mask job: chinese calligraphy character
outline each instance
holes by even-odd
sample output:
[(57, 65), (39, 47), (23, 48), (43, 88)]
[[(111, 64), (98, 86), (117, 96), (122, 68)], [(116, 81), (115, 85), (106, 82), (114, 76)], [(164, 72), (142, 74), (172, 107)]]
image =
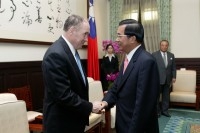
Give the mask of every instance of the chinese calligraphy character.
[(67, 14), (71, 14), (72, 10), (70, 9), (70, 5), (69, 0), (66, 0), (66, 8), (67, 6), (66, 11)]
[(54, 20), (54, 17), (52, 16), (53, 17), (47, 16), (47, 19), (52, 20)]
[(42, 3), (38, 0), (37, 0), (37, 3), (41, 4), (39, 3)]
[(32, 4), (32, 2), (33, 1), (29, 0), (24, 1), (26, 2), (22, 1), (22, 5), (23, 4), (27, 7), (31, 6), (28, 4)]
[(26, 14), (24, 11), (25, 16), (21, 18), (23, 19), (23, 24), (27, 24), (28, 26), (32, 24), (32, 19), (30, 19), (30, 16), (27, 11)]
[(0, 1), (0, 13), (2, 13), (6, 10), (5, 9), (1, 10), (1, 0)]
[(40, 11), (41, 7), (36, 6), (38, 14), (38, 16), (36, 20), (34, 20), (40, 23), (42, 22), (42, 17), (40, 15)]
[(62, 28), (63, 24), (63, 23), (60, 16), (57, 16), (56, 21), (56, 28)]
[(61, 8), (59, 3), (57, 9), (58, 13), (62, 12), (61, 11)]
[(51, 23), (49, 23), (48, 32), (53, 34), (55, 33), (51, 30), (53, 30), (53, 26), (51, 26)]
[[(16, 7), (15, 3), (13, 2), (13, 0), (10, 0), (12, 2), (13, 6), (10, 7), (10, 10), (11, 10), (12, 14), (11, 18), (8, 20), (11, 21), (13, 18), (14, 17), (14, 14), (17, 8)], [(14, 7), (13, 7), (14, 6)]]
[(52, 5), (52, 1), (50, 0), (48, 0), (48, 4), (50, 7), (51, 11), (53, 11)]

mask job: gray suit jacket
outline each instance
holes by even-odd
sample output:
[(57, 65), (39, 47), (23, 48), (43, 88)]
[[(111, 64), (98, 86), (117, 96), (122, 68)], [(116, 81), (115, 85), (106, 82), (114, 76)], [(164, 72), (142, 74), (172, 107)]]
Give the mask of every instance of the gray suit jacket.
[(173, 53), (167, 52), (167, 56), (168, 64), (166, 69), (162, 56), (162, 55), (160, 51), (161, 50), (157, 51), (152, 54), (156, 60), (159, 72), (160, 82), (160, 84), (165, 84), (165, 80), (167, 84), (171, 84), (172, 78), (176, 78), (176, 69), (175, 58)]

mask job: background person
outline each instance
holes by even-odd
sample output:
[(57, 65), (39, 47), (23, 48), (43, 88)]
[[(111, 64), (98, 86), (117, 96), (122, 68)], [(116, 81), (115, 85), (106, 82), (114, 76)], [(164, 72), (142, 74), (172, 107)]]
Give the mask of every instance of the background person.
[[(119, 75), (115, 81), (111, 89), (108, 90), (108, 92), (103, 99), (102, 104), (102, 108), (110, 108), (116, 105), (116, 121), (115, 125), (117, 133), (159, 133), (158, 121), (157, 114), (157, 108), (156, 108), (159, 89), (159, 78), (157, 66), (155, 60), (150, 53), (146, 52), (141, 46), (142, 41), (143, 43), (144, 31), (143, 26), (135, 20), (131, 19), (121, 20), (117, 32), (117, 38), (116, 40), (119, 44), (120, 50), (126, 53), (125, 62), (123, 63), (119, 72)], [(126, 68), (125, 64), (128, 64)]]
[(44, 133), (83, 133), (85, 129), (85, 126), (89, 124), (89, 116), (92, 110), (94, 112), (98, 112), (97, 107), (100, 106), (98, 103), (91, 104), (93, 103), (88, 102), (88, 84), (86, 76), (84, 71), (81, 67), (80, 69), (78, 63), (79, 62), (77, 50), (83, 47), (81, 46), (87, 41), (90, 30), (89, 24), (87, 20), (79, 16), (75, 15), (71, 15), (66, 19), (64, 26), (64, 31), (63, 35), (50, 46), (46, 52), (43, 59), (42, 66), (44, 80), (45, 86), (45, 91), (43, 112), (44, 118), (43, 125), (44, 123)]
[(119, 64), (117, 56), (114, 53), (114, 49), (112, 44), (108, 44), (105, 49), (106, 49), (106, 54), (107, 55), (103, 56), (101, 67), (102, 73), (101, 78), (103, 89), (103, 91), (107, 91), (109, 86), (108, 79), (105, 77), (110, 76), (112, 75), (110, 74), (117, 74), (119, 70), (118, 71), (119, 67)]
[(160, 43), (160, 50), (157, 51), (153, 53), (152, 54), (156, 60), (158, 68), (160, 80), (160, 93), (162, 98), (161, 103), (161, 107), (159, 103), (160, 95), (158, 97), (158, 106), (157, 104), (158, 112), (158, 116), (159, 118), (161, 113), (165, 116), (170, 117), (170, 115), (168, 111), (170, 98), (170, 90), (172, 83), (174, 83), (176, 80), (176, 67), (174, 54), (170, 52), (168, 52), (169, 42), (166, 40), (162, 40)]

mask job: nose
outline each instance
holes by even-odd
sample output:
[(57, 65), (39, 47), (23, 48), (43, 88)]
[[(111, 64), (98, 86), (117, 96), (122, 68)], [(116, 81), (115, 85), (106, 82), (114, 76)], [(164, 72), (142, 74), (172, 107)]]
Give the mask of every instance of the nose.
[(85, 42), (88, 42), (88, 35), (86, 35), (84, 39)]

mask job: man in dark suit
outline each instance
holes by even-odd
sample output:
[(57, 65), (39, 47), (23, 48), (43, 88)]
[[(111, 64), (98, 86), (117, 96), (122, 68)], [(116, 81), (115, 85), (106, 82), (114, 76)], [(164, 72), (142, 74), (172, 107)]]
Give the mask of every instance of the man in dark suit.
[(141, 43), (143, 42), (144, 32), (143, 26), (135, 20), (131, 19), (121, 20), (117, 32), (117, 38), (116, 40), (119, 44), (121, 50), (126, 53), (125, 61), (122, 65), (118, 77), (111, 88), (105, 96), (102, 101), (102, 108), (110, 108), (116, 104), (116, 120), (115, 125), (117, 133), (159, 133), (158, 121), (157, 114), (157, 108), (156, 108), (159, 89), (159, 78), (157, 66), (155, 60), (150, 53), (147, 52), (142, 48)]
[(64, 27), (64, 32), (62, 36), (49, 47), (45, 54), (43, 59), (42, 66), (45, 87), (44, 106), (43, 110), (44, 120), (43, 122), (44, 126), (44, 133), (84, 133), (85, 126), (89, 124), (89, 116), (91, 111), (98, 112), (97, 106), (98, 108), (99, 104), (97, 103), (92, 103), (88, 102), (88, 84), (86, 76), (84, 71), (82, 68), (77, 50), (82, 47), (82, 46), (87, 40), (90, 29), (88, 21), (79, 16), (75, 15), (71, 15), (65, 22)]
[[(165, 116), (170, 117), (170, 115), (168, 111), (170, 98), (170, 90), (172, 83), (174, 83), (176, 80), (176, 69), (175, 58), (173, 53), (169, 52), (168, 51), (169, 42), (166, 40), (162, 40), (160, 43), (160, 50), (157, 51), (153, 53), (152, 54), (156, 60), (159, 72), (160, 82), (160, 92), (162, 100), (160, 105), (159, 99), (160, 101), (160, 94), (158, 97), (157, 110), (158, 108), (158, 116), (159, 118), (161, 113)], [(161, 107), (159, 106), (161, 105)]]

